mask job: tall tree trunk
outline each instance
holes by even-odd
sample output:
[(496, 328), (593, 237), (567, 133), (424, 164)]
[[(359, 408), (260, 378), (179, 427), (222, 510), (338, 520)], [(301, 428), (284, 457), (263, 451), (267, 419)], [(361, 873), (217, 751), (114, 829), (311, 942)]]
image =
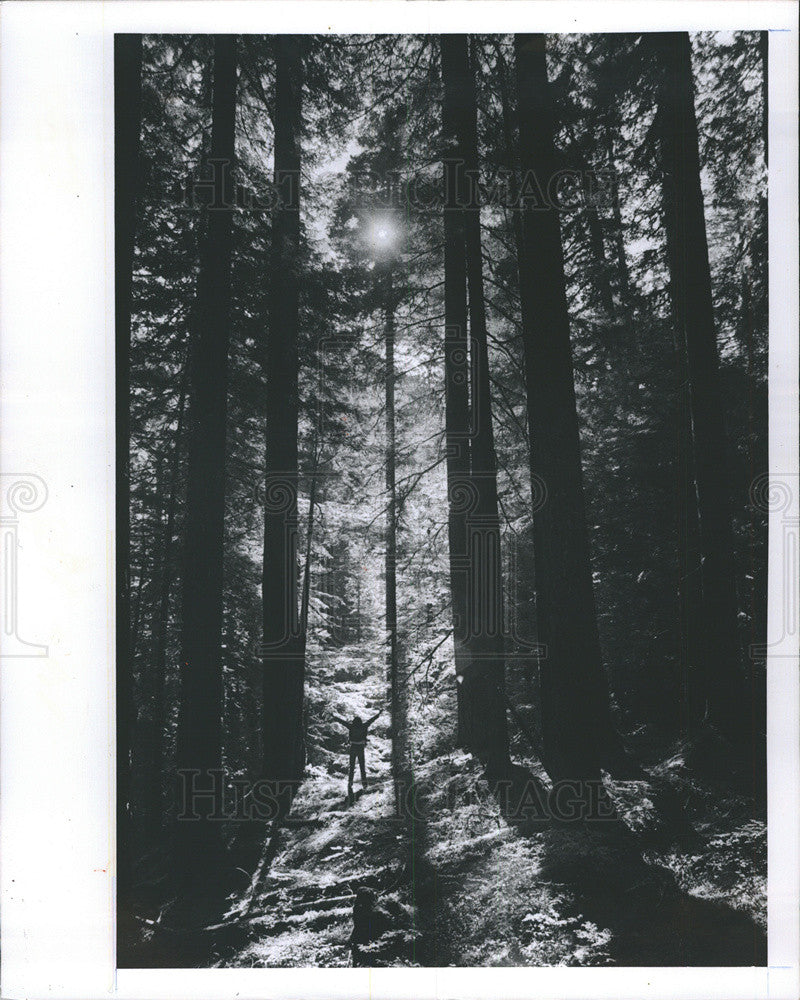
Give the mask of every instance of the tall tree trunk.
[(457, 684), (458, 718), (457, 742), (462, 747), (468, 745), (469, 733), (465, 721), (464, 677), (471, 671), (472, 662), (468, 630), (467, 517), (476, 510), (478, 500), (471, 477), (468, 383), (468, 355), (467, 275), (464, 213), (458, 192), (463, 157), (458, 134), (458, 104), (461, 99), (457, 84), (445, 62), (449, 54), (448, 35), (441, 37), (443, 86), (442, 123), (444, 149), (443, 162), (443, 181), (445, 197), (443, 216), (444, 238), (445, 374), (445, 420), (449, 558), (455, 667)]
[(456, 178), (463, 212), (471, 342), (472, 410), (471, 480), (477, 497), (475, 512), (467, 518), (469, 640), (472, 645), (472, 664), (461, 685), (462, 729), (466, 745), (480, 758), (500, 770), (508, 761), (508, 736), (505, 703), (502, 564), (498, 510), (496, 460), (493, 431), (484, 291), (478, 177), (477, 113), (474, 77), (469, 55), (467, 35), (442, 35), (442, 67), (446, 94), (451, 94), (451, 109), (463, 162)]
[(116, 687), (117, 791), (116, 815), (117, 825), (117, 879), (119, 888), (126, 888), (130, 881), (130, 781), (133, 711), (130, 598), (130, 355), (133, 269), (141, 114), (142, 35), (116, 34), (114, 40), (115, 131), (115, 252), (116, 448), (116, 537), (115, 560), (116, 592)]
[(181, 375), (177, 420), (168, 471), (169, 493), (166, 505), (166, 516), (162, 538), (162, 559), (158, 611), (154, 629), (153, 673), (153, 703), (152, 708), (153, 726), (152, 778), (150, 785), (149, 820), (153, 829), (160, 829), (163, 815), (163, 796), (162, 791), (164, 772), (166, 655), (170, 597), (174, 575), (173, 551), (179, 479), (180, 452), (183, 429), (189, 366), (189, 356), (188, 351)]
[(306, 535), (306, 543), (304, 559), (303, 578), (299, 626), (301, 649), (304, 656), (307, 643), (310, 600), (311, 573), (312, 551), (319, 459), (315, 444), (314, 464), (312, 472), (309, 493), (309, 506)]
[[(543, 763), (553, 779), (598, 779), (601, 765), (615, 748), (606, 682), (598, 636), (584, 504), (580, 450), (563, 257), (558, 216), (555, 210), (538, 211), (526, 204), (523, 213), (523, 251), (520, 266), (522, 284), (528, 286), (533, 302), (532, 313), (523, 325), (532, 482), (542, 482), (546, 500), (534, 512), (535, 564), (539, 641), (547, 647), (540, 661), (543, 749)], [(546, 69), (544, 35), (516, 35), (515, 40), (520, 128), (520, 153), (523, 176), (534, 174), (544, 190), (555, 169), (552, 108)]]
[[(212, 783), (212, 771), (221, 767), (223, 568), (228, 346), (230, 321), (233, 190), (231, 173), (235, 157), (236, 43), (233, 35), (214, 36), (213, 76), (212, 155), (218, 170), (224, 169), (223, 205), (208, 212), (207, 228), (202, 241), (197, 291), (197, 335), (191, 350), (189, 385), (190, 396), (187, 491), (184, 551), (181, 686), (177, 739), (177, 764), (185, 779), (177, 786), (183, 792), (188, 771), (196, 771), (197, 789)], [(177, 861), (184, 876), (193, 877), (208, 871), (208, 863), (219, 843), (219, 824), (208, 817), (208, 801), (195, 804), (200, 820), (185, 820), (177, 824)]]
[[(309, 506), (307, 524), (300, 608), (299, 629), (300, 654), (305, 659), (307, 646), (310, 605), (312, 550), (313, 543), (316, 500), (320, 454), (317, 441), (315, 436), (313, 448), (313, 465), (309, 493)], [(304, 767), (306, 762), (307, 750), (308, 716), (308, 707), (303, 693), (302, 724), (302, 762)]]
[(689, 34), (681, 32), (652, 36), (662, 67), (659, 101), (660, 139), (664, 176), (664, 203), (666, 238), (677, 327), (687, 356), (701, 550), (704, 639), (701, 667), (710, 716), (728, 736), (740, 738), (745, 703), (741, 671), (741, 652), (737, 629), (737, 606), (728, 478), (727, 448), (703, 204)]
[(139, 649), (139, 641), (141, 633), (141, 624), (143, 609), (144, 582), (149, 571), (150, 551), (146, 534), (142, 530), (141, 545), (141, 558), (135, 588), (131, 593), (130, 606), (131, 610), (130, 627), (130, 653), (131, 663), (135, 662)]
[(299, 641), (297, 578), (298, 396), (299, 257), (300, 223), (300, 142), (302, 66), (298, 37), (278, 34), (275, 38), (275, 146), (274, 181), (279, 198), (273, 213), (269, 321), (267, 342), (266, 435), (266, 494), (263, 575), (262, 579), (264, 647), (263, 706), (264, 777), (273, 780), (285, 798), (282, 805), (287, 808), (303, 770), (302, 723), (304, 660)]
[[(509, 177), (517, 271), (520, 295), (520, 311), (523, 330), (530, 331), (534, 329), (534, 317), (535, 301), (524, 263), (523, 215), (521, 206), (518, 174), (519, 166), (519, 152), (516, 137), (518, 130), (518, 123), (513, 116), (508, 85), (506, 64), (502, 50), (498, 44), (495, 49), (497, 55), (503, 123), (504, 142), (507, 150), (510, 172)], [(540, 501), (540, 493), (536, 477), (531, 476), (531, 491), (532, 509), (535, 510)], [(528, 434), (529, 448), (531, 428), (530, 424), (531, 408), (529, 400), (528, 411)]]
[[(700, 541), (693, 453), (691, 407), (685, 344), (676, 323), (675, 329), (676, 411), (675, 500), (678, 567), (678, 626), (680, 683), (681, 687), (680, 724), (682, 730), (688, 731), (702, 712), (703, 691), (698, 689), (698, 676), (702, 655), (702, 598)], [(677, 304), (671, 288), (673, 311), (677, 311)]]
[(359, 645), (362, 640), (362, 569), (359, 565), (356, 577), (356, 641)]
[(397, 510), (396, 465), (395, 370), (394, 352), (396, 335), (394, 287), (391, 261), (384, 265), (383, 286), (385, 353), (386, 472), (385, 481), (387, 500), (386, 515), (385, 587), (386, 664), (391, 716), (392, 771), (394, 783), (395, 811), (399, 816), (401, 809), (401, 789), (406, 777), (404, 770), (404, 731), (405, 723), (400, 686), (397, 607)]
[(769, 146), (768, 122), (769, 118), (769, 99), (768, 90), (769, 82), (768, 69), (769, 31), (760, 31), (759, 36), (759, 51), (762, 69), (762, 136), (764, 152), (764, 161), (768, 166)]

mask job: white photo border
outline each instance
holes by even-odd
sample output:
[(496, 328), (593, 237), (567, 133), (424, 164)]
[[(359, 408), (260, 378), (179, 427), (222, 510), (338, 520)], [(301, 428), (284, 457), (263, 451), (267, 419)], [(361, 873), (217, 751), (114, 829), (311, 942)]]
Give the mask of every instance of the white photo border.
[[(386, 998), (550, 997), (793, 1000), (800, 994), (800, 940), (798, 636), (784, 640), (784, 523), (798, 517), (798, 32), (795, 3), (668, 0), (553, 2), (549, 0), (334, 0), (236, 0), (26, 3), (4, 2), (0, 19), (0, 267), (0, 419), (3, 429), (1, 472), (40, 476), (47, 486), (47, 502), (25, 525), (19, 574), (19, 631), (47, 648), (47, 655), (3, 658), (0, 676), (0, 918), (2, 922), (1, 994), (6, 998), (304, 998)], [(768, 644), (782, 652), (768, 659), (768, 726), (769, 966), (761, 969), (633, 968), (556, 968), (115, 970), (114, 540), (115, 504), (114, 438), (113, 33), (442, 32), (724, 30), (770, 30), (769, 347), (769, 473), (792, 484), (790, 507), (770, 515)]]

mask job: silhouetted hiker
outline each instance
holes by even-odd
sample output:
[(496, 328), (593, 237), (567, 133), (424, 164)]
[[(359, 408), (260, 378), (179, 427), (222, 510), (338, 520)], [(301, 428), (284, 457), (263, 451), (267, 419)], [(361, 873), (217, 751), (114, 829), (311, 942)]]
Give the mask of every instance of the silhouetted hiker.
[(348, 792), (352, 797), (352, 789), (355, 765), (356, 760), (358, 760), (361, 778), (362, 787), (366, 787), (365, 755), (365, 749), (369, 726), (376, 720), (381, 713), (380, 709), (376, 714), (365, 722), (357, 715), (349, 722), (336, 716), (332, 716), (333, 720), (348, 728), (349, 748)]

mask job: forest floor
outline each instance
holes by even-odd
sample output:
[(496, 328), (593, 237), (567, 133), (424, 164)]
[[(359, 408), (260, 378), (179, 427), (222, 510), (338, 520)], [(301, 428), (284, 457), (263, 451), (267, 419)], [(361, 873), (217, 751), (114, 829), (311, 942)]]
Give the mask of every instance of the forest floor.
[[(252, 909), (262, 913), (246, 946), (223, 960), (225, 965), (333, 967), (359, 963), (378, 965), (757, 965), (766, 963), (766, 825), (723, 762), (714, 770), (714, 747), (641, 741), (638, 749), (647, 764), (650, 780), (606, 783), (623, 822), (569, 827), (543, 822), (521, 826), (507, 823), (476, 759), (455, 751), (415, 763), (417, 803), (412, 822), (394, 818), (387, 716), (380, 717), (368, 745), (369, 784), (351, 807), (347, 805), (345, 737), (334, 724), (297, 798), (272, 865)], [(337, 681), (331, 696), (335, 714), (371, 713), (381, 705), (382, 681)], [(664, 830), (658, 807), (658, 787), (673, 791), (689, 823), (678, 836)], [(374, 941), (353, 951), (354, 907), (358, 904)], [(547, 777), (519, 739), (513, 757), (544, 785)]]
[[(368, 785), (347, 802), (347, 733), (332, 720), (316, 719), (318, 741), (289, 815), (271, 836), (260, 835), (259, 860), (248, 868), (249, 888), (229, 893), (226, 912), (203, 931), (204, 946), (187, 949), (138, 917), (140, 936), (124, 963), (271, 967), (568, 965), (665, 965), (746, 966), (766, 964), (766, 829), (764, 810), (744, 794), (742, 776), (731, 773), (725, 759), (715, 760), (715, 746), (658, 741), (641, 734), (633, 748), (645, 769), (646, 780), (605, 783), (622, 822), (556, 825), (549, 820), (508, 823), (477, 761), (464, 752), (420, 753), (413, 766), (417, 808), (405, 820), (395, 817), (388, 716), (385, 712), (370, 730), (367, 752)], [(372, 715), (386, 702), (381, 668), (365, 665), (355, 676), (348, 660), (328, 693), (327, 710), (343, 717)], [(547, 778), (520, 735), (512, 743), (512, 758), (535, 784), (547, 785)], [(659, 813), (666, 791), (680, 806), (687, 823), (678, 830)], [(152, 943), (161, 943), (162, 958), (153, 958)]]
[[(278, 833), (278, 846), (272, 862), (250, 904), (249, 912), (254, 915), (247, 944), (219, 963), (228, 966), (274, 966), (340, 967), (354, 964), (417, 964), (417, 947), (421, 939), (409, 870), (409, 849), (405, 823), (396, 818), (390, 767), (391, 745), (388, 732), (388, 717), (385, 713), (371, 726), (366, 755), (368, 784), (362, 789), (357, 767), (352, 805), (347, 796), (347, 742), (345, 729), (332, 721), (330, 738), (314, 752), (325, 761), (307, 766), (306, 775), (289, 815)], [(365, 680), (337, 682), (331, 696), (331, 709), (341, 717), (370, 716), (382, 706), (385, 686), (374, 677)], [(350, 941), (357, 899), (372, 943), (363, 941), (353, 954)]]
[[(679, 837), (663, 836), (647, 782), (606, 783), (623, 823), (561, 825), (537, 824), (530, 830), (506, 824), (482, 776), (480, 768), (467, 754), (451, 754), (432, 761), (415, 774), (430, 800), (426, 858), (436, 873), (436, 909), (427, 922), (436, 929), (434, 965), (654, 965), (766, 965), (766, 825), (752, 818), (749, 804), (730, 785), (710, 787), (681, 773), (683, 761), (679, 752), (662, 764), (679, 793), (693, 832)], [(454, 781), (466, 791), (458, 807), (444, 808), (451, 801)], [(536, 773), (536, 763), (515, 758)]]

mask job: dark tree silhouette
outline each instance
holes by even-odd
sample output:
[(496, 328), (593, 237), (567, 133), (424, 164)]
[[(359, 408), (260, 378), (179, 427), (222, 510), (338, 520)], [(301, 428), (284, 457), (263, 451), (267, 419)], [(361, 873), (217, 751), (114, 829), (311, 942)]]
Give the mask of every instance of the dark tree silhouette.
[[(197, 293), (197, 332), (190, 355), (188, 469), (183, 567), (183, 616), (181, 642), (181, 687), (177, 739), (177, 761), (179, 772), (197, 772), (198, 787), (211, 780), (210, 772), (221, 766), (223, 562), (228, 348), (231, 304), (232, 192), (236, 98), (236, 42), (234, 36), (220, 35), (214, 37), (211, 159), (217, 182), (214, 205), (210, 207), (201, 246)], [(184, 875), (193, 877), (204, 871), (210, 854), (217, 847), (219, 824), (208, 818), (206, 801), (197, 805), (201, 820), (184, 820), (177, 825), (177, 861)], [(186, 786), (179, 780), (179, 795)]]
[(385, 594), (386, 661), (392, 724), (392, 767), (395, 786), (395, 809), (400, 813), (399, 784), (403, 765), (402, 748), (402, 731), (405, 725), (401, 710), (397, 606), (397, 521), (398, 517), (396, 475), (395, 354), (396, 327), (393, 277), (391, 261), (386, 261), (381, 268), (384, 314), (386, 458), (385, 481), (386, 493)]
[[(675, 505), (677, 549), (678, 651), (680, 676), (682, 724), (688, 728), (701, 712), (697, 702), (703, 693), (698, 694), (696, 679), (703, 652), (702, 647), (703, 622), (700, 541), (693, 453), (690, 397), (685, 342), (676, 322), (675, 326), (676, 422), (677, 426), (675, 460)], [(671, 298), (676, 316), (678, 307), (671, 281), (670, 286)]]
[(479, 192), (477, 181), (479, 170), (475, 85), (467, 35), (442, 35), (442, 72), (448, 119), (454, 127), (459, 161), (455, 166), (457, 210), (463, 215), (458, 238), (463, 238), (466, 263), (470, 341), (471, 403), (470, 487), (475, 498), (474, 509), (466, 517), (467, 595), (467, 628), (473, 662), (463, 676), (459, 706), (459, 728), (464, 745), (499, 769), (508, 761), (508, 740), (504, 686), (502, 571), (496, 473), (484, 291)]
[(458, 194), (460, 168), (463, 158), (458, 132), (458, 89), (450, 69), (448, 36), (441, 36), (443, 94), (442, 112), (444, 208), (443, 215), (444, 237), (445, 381), (445, 421), (449, 558), (455, 668), (458, 685), (458, 744), (466, 747), (469, 735), (464, 724), (463, 678), (473, 669), (468, 632), (468, 576), (465, 568), (467, 548), (467, 515), (477, 502), (471, 479), (468, 384), (468, 320), (466, 290), (467, 274), (464, 213)]
[[(546, 647), (540, 661), (543, 763), (554, 780), (599, 777), (600, 766), (612, 747), (610, 709), (597, 628), (583, 492), (579, 431), (575, 397), (562, 246), (557, 209), (535, 210), (528, 200), (523, 209), (523, 250), (520, 267), (523, 283), (529, 287), (533, 305), (523, 326), (532, 483), (545, 494), (534, 510), (535, 570), (539, 642)], [(528, 184), (535, 183), (545, 192), (556, 170), (553, 140), (553, 115), (546, 68), (544, 35), (516, 35), (515, 39), (523, 199)]]
[(741, 737), (742, 705), (741, 651), (737, 631), (737, 603), (730, 508), (727, 448), (702, 191), (689, 33), (656, 34), (651, 40), (661, 63), (658, 116), (664, 180), (664, 212), (671, 290), (680, 347), (685, 349), (689, 382), (697, 501), (699, 517), (700, 555), (703, 607), (703, 641), (696, 665), (710, 714), (728, 735)]
[(304, 681), (304, 657), (299, 639), (297, 561), (298, 415), (298, 346), (300, 267), (300, 204), (302, 60), (298, 36), (276, 36), (274, 116), (275, 138), (274, 183), (278, 198), (272, 216), (272, 246), (266, 367), (266, 486), (264, 552), (262, 583), (264, 652), (263, 691), (263, 776), (283, 784), (287, 792), (302, 778), (303, 766), (302, 715)]
[(133, 708), (132, 679), (132, 647), (130, 597), (130, 483), (129, 460), (130, 436), (130, 361), (132, 286), (141, 113), (142, 35), (116, 34), (114, 40), (115, 131), (115, 251), (116, 449), (116, 488), (117, 492), (115, 565), (116, 577), (116, 670), (117, 690), (116, 713), (117, 753), (117, 877), (121, 888), (129, 883), (131, 757)]
[(154, 830), (161, 827), (163, 816), (163, 795), (165, 704), (165, 696), (167, 665), (167, 647), (170, 601), (175, 571), (173, 552), (179, 488), (179, 471), (188, 380), (189, 358), (188, 352), (182, 371), (175, 431), (168, 463), (168, 490), (161, 543), (161, 574), (157, 612), (153, 626), (153, 692), (152, 709), (153, 743), (152, 753), (153, 769), (149, 792), (148, 819)]
[(762, 76), (762, 137), (764, 148), (764, 160), (768, 166), (769, 136), (768, 124), (769, 116), (769, 80), (768, 71), (769, 31), (760, 31), (759, 36), (759, 54), (761, 62)]

